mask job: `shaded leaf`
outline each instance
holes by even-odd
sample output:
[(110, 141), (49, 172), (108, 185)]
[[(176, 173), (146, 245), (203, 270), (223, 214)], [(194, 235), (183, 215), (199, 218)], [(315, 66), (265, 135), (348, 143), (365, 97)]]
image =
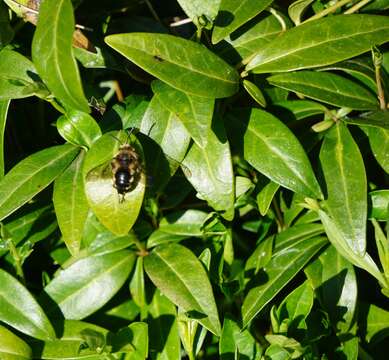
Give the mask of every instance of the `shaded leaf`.
[(271, 84), (297, 93), (313, 99), (341, 107), (347, 107), (360, 110), (366, 110), (378, 108), (378, 103), (375, 96), (363, 87), (341, 76), (327, 72), (303, 71), (299, 71), (271, 76), (267, 79)]
[(266, 100), (264, 96), (258, 87), (253, 83), (247, 80), (243, 80), (243, 85), (246, 90), (249, 94), (260, 106), (265, 107), (266, 107)]
[(309, 5), (314, 1), (312, 0), (297, 0), (292, 3), (288, 8), (288, 12), (289, 16), (295, 24), (296, 25), (300, 25), (302, 16), (307, 9)]
[(222, 0), (220, 6), (219, 12), (215, 22), (215, 24), (212, 35), (212, 43), (215, 44), (217, 43), (249, 20), (253, 18), (268, 7), (274, 0), (251, 1), (247, 0), (236, 1), (232, 0)]
[(180, 90), (192, 94), (212, 98), (220, 98), (230, 96), (237, 92), (239, 79), (238, 74), (235, 69), (231, 67), (204, 46), (175, 36), (164, 34), (140, 33), (131, 33), (129, 34), (121, 34), (111, 35), (105, 38), (107, 44), (135, 63), (161, 80)]
[(363, 131), (368, 135), (370, 146), (372, 150), (373, 154), (377, 161), (387, 174), (389, 171), (389, 129), (382, 128), (376, 127), (362, 127)]
[(0, 179), (2, 179), (4, 175), (5, 170), (4, 165), (4, 138), (6, 123), (8, 111), (8, 109), (10, 102), (9, 100), (5, 100), (1, 101), (0, 99)]
[(24, 360), (32, 358), (32, 352), (30, 346), (6, 328), (0, 325), (0, 356), (2, 360)]

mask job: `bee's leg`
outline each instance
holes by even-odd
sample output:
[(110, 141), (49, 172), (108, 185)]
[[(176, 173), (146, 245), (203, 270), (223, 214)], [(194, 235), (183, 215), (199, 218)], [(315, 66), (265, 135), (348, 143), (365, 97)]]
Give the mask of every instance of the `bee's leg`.
[(119, 194), (119, 203), (123, 203), (125, 199), (125, 194), (121, 194), (121, 198)]

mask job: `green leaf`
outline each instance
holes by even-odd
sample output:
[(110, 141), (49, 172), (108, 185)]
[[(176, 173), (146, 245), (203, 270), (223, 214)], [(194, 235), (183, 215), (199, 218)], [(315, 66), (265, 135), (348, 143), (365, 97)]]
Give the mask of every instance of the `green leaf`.
[(315, 0), (297, 0), (292, 3), (288, 8), (288, 12), (289, 16), (295, 24), (295, 25), (299, 25), (301, 22), (301, 18), (304, 13), (307, 10), (308, 6)]
[(172, 113), (176, 114), (181, 121), (192, 138), (199, 147), (205, 147), (208, 139), (208, 132), (210, 131), (214, 108), (214, 100), (186, 93), (179, 91), (160, 81), (153, 81), (152, 86), (153, 92), (158, 95), (160, 102)]
[(194, 22), (197, 25), (196, 23), (200, 17), (205, 16), (208, 21), (214, 20), (218, 12), (221, 0), (177, 0), (180, 5), (184, 11)]
[(128, 235), (122, 236), (117, 236), (109, 231), (98, 231), (97, 236), (96, 234), (93, 241), (84, 251), (84, 248), (81, 252), (86, 252), (86, 256), (97, 255), (102, 255), (122, 250), (133, 245), (136, 240), (136, 236), (132, 231)]
[(375, 96), (363, 87), (352, 81), (335, 74), (327, 72), (304, 71), (300, 71), (270, 76), (267, 80), (273, 85), (289, 90), (313, 99), (341, 107), (347, 107), (360, 110), (366, 110), (378, 108), (378, 103)]
[(0, 269), (0, 282), (2, 285), (0, 291), (0, 320), (18, 330), (21, 332), (41, 340), (45, 340), (55, 338), (55, 333), (53, 328), (42, 309), (27, 289), (14, 278), (2, 269)]
[(23, 360), (32, 359), (32, 352), (30, 346), (6, 328), (0, 325), (0, 358), (3, 360)]
[(359, 117), (354, 118), (350, 117), (346, 117), (342, 120), (347, 123), (355, 125), (370, 127), (375, 127), (384, 129), (389, 131), (389, 112), (380, 110), (378, 111), (373, 111), (361, 114)]
[(384, 16), (351, 14), (353, 15), (336, 15), (317, 20), (310, 21), (283, 33), (258, 52), (256, 56), (247, 64), (246, 70), (250, 70), (256, 73), (281, 72), (316, 67), (332, 64), (361, 54), (370, 50), (372, 46), (384, 43), (388, 40), (389, 18)]
[(39, 17), (32, 44), (32, 58), (40, 76), (49, 89), (67, 110), (73, 109), (89, 113), (89, 106), (84, 94), (76, 61), (73, 55), (72, 45), (74, 28), (75, 24), (72, 5), (70, 0), (48, 0), (43, 2), (39, 9)]
[(274, 197), (280, 186), (276, 183), (272, 181), (269, 181), (260, 191), (257, 195), (256, 199), (259, 211), (262, 216), (266, 215), (270, 207), (272, 201)]
[[(135, 262), (135, 253), (124, 250), (99, 256), (92, 256), (79, 260), (66, 269), (61, 271), (44, 289), (45, 295), (49, 296), (59, 309), (65, 318), (78, 320), (86, 317), (99, 309), (113, 297), (122, 286), (128, 277), (131, 270)], [(55, 308), (51, 306), (49, 310), (54, 312)]]
[[(374, 227), (375, 240), (381, 265), (384, 274), (387, 279), (389, 278), (389, 242), (383, 231), (378, 223), (375, 219), (372, 219), (372, 223)], [(385, 218), (388, 219), (389, 217)]]
[(326, 209), (336, 224), (343, 237), (354, 253), (362, 256), (366, 250), (366, 232), (367, 210), (367, 182), (364, 164), (361, 154), (358, 147), (347, 128), (344, 124), (339, 123), (327, 132), (320, 152), (320, 160), (326, 182), (327, 192)]
[(62, 116), (58, 118), (57, 123), (58, 131), (65, 140), (75, 145), (81, 146), (87, 149), (90, 148), (94, 141), (96, 141), (101, 135), (101, 131), (98, 125), (94, 119), (88, 114), (80, 111), (74, 110), (70, 110), (67, 114)]
[(387, 221), (389, 218), (389, 190), (378, 190), (376, 191), (370, 192), (369, 194), (371, 201), (371, 212), (369, 218), (374, 218), (378, 220)]
[(44, 87), (36, 73), (36, 70), (33, 63), (25, 57), (17, 52), (7, 49), (0, 50), (0, 101), (11, 99), (16, 99), (23, 98), (35, 95), (39, 95), (43, 97), (49, 95), (48, 91)]
[(385, 172), (389, 174), (389, 129), (382, 128), (376, 127), (370, 127), (362, 127), (363, 131), (365, 132), (369, 139), (370, 146), (375, 157), (377, 161), (380, 165), (385, 171)]
[(178, 244), (169, 244), (156, 247), (145, 259), (144, 263), (146, 272), (155, 285), (174, 303), (182, 308), (189, 313), (202, 325), (217, 336), (220, 335), (221, 329), (216, 304), (210, 283), (206, 272), (202, 264), (190, 250)]
[(300, 120), (312, 116), (325, 113), (327, 109), (325, 106), (316, 102), (308, 100), (287, 100), (274, 104), (275, 110), (279, 110), (284, 112), (286, 109), (286, 113), (292, 112), (296, 120)]
[(278, 312), (278, 319), (281, 324), (287, 318), (288, 328), (288, 334), (294, 330), (306, 328), (305, 321), (306, 318), (309, 314), (312, 308), (314, 299), (314, 294), (312, 286), (308, 281), (306, 281), (298, 287), (293, 290), (282, 302), (279, 307)]
[(189, 134), (174, 112), (169, 111), (162, 103), (158, 95), (154, 95), (139, 125), (140, 131), (148, 137), (142, 141), (146, 158), (147, 170), (147, 174), (152, 177), (152, 186), (151, 190), (154, 192), (161, 192), (178, 168), (186, 153), (190, 142), (190, 138)]
[(355, 272), (353, 266), (337, 252), (333, 246), (330, 246), (311, 264), (304, 270), (312, 286), (314, 287), (316, 295), (319, 300), (322, 307), (328, 314), (337, 333), (345, 333), (349, 331), (353, 324), (353, 320), (355, 315), (357, 300), (357, 285)]
[(143, 257), (139, 256), (136, 260), (136, 264), (130, 283), (130, 290), (131, 296), (136, 305), (138, 305), (141, 311), (141, 315), (141, 319), (143, 319), (143, 314), (142, 314), (145, 310), (146, 303), (145, 282), (144, 276)]
[(243, 58), (248, 58), (268, 44), (272, 39), (276, 38), (283, 29), (282, 26), (283, 26), (277, 18), (271, 14), (263, 12), (259, 20), (253, 26), (250, 22), (240, 30), (232, 34), (227, 38), (225, 39), (226, 43), (223, 42), (219, 44), (222, 48), (219, 53), (221, 55), (229, 59), (229, 62), (231, 57), (231, 63), (239, 62)]
[(381, 308), (373, 304), (364, 304), (363, 309), (360, 313), (360, 317), (367, 317), (362, 319), (365, 326), (366, 334), (366, 338), (367, 342), (373, 344), (378, 342), (383, 338), (389, 335), (388, 329), (389, 319), (389, 311)]
[(217, 211), (221, 211), (224, 218), (228, 220), (232, 220), (234, 216), (234, 176), (232, 168), (232, 163), (231, 154), (228, 141), (226, 137), (222, 122), (218, 119), (215, 120), (213, 130), (208, 133), (208, 138), (206, 146), (202, 148), (193, 143), (186, 156), (183, 162), (184, 166), (189, 169), (191, 175), (186, 177), (198, 193), (198, 197), (207, 201), (209, 205)]
[(280, 121), (271, 114), (259, 109), (239, 109), (239, 114), (236, 125), (239, 126), (239, 131), (244, 133), (244, 158), (257, 170), (266, 176), (274, 182), (286, 188), (309, 197), (321, 198), (322, 194), (305, 151), (297, 139), (289, 129)]
[(148, 308), (149, 316), (147, 320), (149, 328), (150, 340), (150, 353), (151, 359), (162, 360), (175, 360), (180, 358), (180, 340), (178, 332), (177, 317), (176, 307), (157, 289), (154, 293), (152, 300)]
[(4, 137), (8, 110), (10, 102), (9, 100), (5, 100), (1, 101), (0, 99), (0, 181), (4, 176), (5, 169), (4, 166)]
[(204, 46), (191, 41), (174, 36), (165, 34), (139, 33), (131, 33), (129, 34), (121, 34), (111, 35), (105, 38), (106, 43), (133, 62), (161, 80), (167, 83), (173, 87), (190, 94), (212, 98), (221, 98), (230, 96), (237, 92), (238, 88), (239, 77), (237, 71), (222, 60)]
[(260, 106), (265, 107), (266, 107), (266, 100), (263, 94), (257, 86), (253, 83), (247, 80), (243, 80), (243, 85), (245, 89), (249, 94)]
[(58, 176), (63, 172), (75, 157), (79, 150), (71, 145), (59, 145), (42, 150), (26, 158), (13, 167), (0, 182), (0, 220), (3, 219), (23, 205), (46, 187)]
[(247, 0), (236, 1), (232, 0), (222, 0), (217, 18), (216, 19), (212, 35), (212, 43), (215, 44), (217, 43), (249, 20), (253, 18), (267, 8), (274, 0), (251, 1)]
[(247, 273), (248, 277), (258, 273), (258, 271), (267, 265), (271, 259), (273, 252), (274, 236), (270, 236), (259, 243), (259, 244), (247, 260), (245, 266), (245, 270), (248, 274)]
[(292, 243), (288, 242), (281, 243), (278, 247), (276, 242), (276, 250), (271, 260), (264, 269), (267, 281), (261, 283), (261, 273), (256, 276), (253, 280), (253, 284), (245, 298), (242, 307), (242, 313), (243, 327), (246, 327), (251, 320), (262, 310), (264, 306), (270, 302), (276, 295), (308, 262), (326, 243), (326, 239), (321, 237), (313, 237), (306, 239), (300, 239)]
[[(143, 200), (145, 189), (145, 178), (142, 147), (134, 135), (129, 136), (124, 132), (112, 132), (105, 134), (94, 143), (86, 155), (83, 168), (83, 172), (86, 196), (90, 207), (101, 223), (108, 229), (117, 235), (126, 235), (137, 219)], [(114, 186), (112, 168), (110, 162), (119, 152), (119, 146), (128, 142), (133, 146), (140, 159), (140, 163), (141, 171), (139, 176), (136, 180), (135, 188), (126, 193), (122, 200)]]
[(79, 251), (85, 223), (89, 209), (86, 197), (84, 192), (84, 188), (82, 172), (82, 167), (85, 155), (82, 151), (76, 160), (75, 159), (65, 171), (55, 180), (54, 184), (53, 201), (57, 219), (64, 241), (69, 251), (72, 255), (76, 255)]
[(208, 215), (207, 213), (199, 210), (190, 209), (185, 211), (180, 211), (171, 213), (162, 218), (159, 224), (159, 229), (167, 233), (176, 235), (195, 236), (199, 237), (203, 235), (202, 227)]

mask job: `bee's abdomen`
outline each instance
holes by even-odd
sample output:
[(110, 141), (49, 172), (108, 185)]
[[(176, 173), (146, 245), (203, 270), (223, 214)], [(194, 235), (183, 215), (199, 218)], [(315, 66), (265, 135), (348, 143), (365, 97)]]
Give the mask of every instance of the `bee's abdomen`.
[(121, 194), (129, 190), (130, 185), (131, 176), (130, 174), (127, 170), (123, 169), (124, 170), (120, 169), (115, 173), (115, 183), (118, 193), (119, 193)]

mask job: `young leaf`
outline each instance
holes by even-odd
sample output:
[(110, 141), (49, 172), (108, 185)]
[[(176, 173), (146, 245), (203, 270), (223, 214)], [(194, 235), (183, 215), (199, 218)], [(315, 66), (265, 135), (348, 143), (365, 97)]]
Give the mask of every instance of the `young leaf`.
[[(101, 223), (108, 229), (117, 235), (126, 235), (137, 219), (143, 200), (145, 189), (145, 179), (143, 155), (141, 146), (133, 134), (129, 139), (125, 132), (115, 132), (105, 134), (94, 143), (86, 155), (83, 168), (83, 172), (86, 196), (90, 207)], [(127, 142), (133, 146), (139, 157), (140, 165), (140, 171), (139, 178), (135, 179), (135, 187), (128, 192), (125, 193), (123, 199), (114, 186), (113, 174), (111, 164), (112, 159), (119, 153), (119, 147)]]
[(326, 201), (327, 210), (341, 232), (349, 247), (358, 255), (363, 256), (366, 250), (366, 232), (367, 210), (367, 183), (365, 169), (362, 157), (358, 147), (347, 128), (344, 124), (339, 123), (327, 132), (320, 153), (320, 159), (326, 183), (328, 197)]
[(9, 100), (5, 100), (1, 101), (0, 99), (0, 180), (3, 178), (4, 174), (4, 137), (6, 122), (8, 111), (8, 109), (10, 102)]
[(73, 55), (72, 46), (73, 33), (75, 25), (72, 4), (70, 0), (45, 0), (41, 5), (39, 11), (39, 17), (32, 44), (32, 57), (39, 74), (49, 89), (60, 102), (67, 110), (77, 110), (89, 113), (89, 106), (84, 94), (76, 61)]
[(266, 107), (266, 100), (260, 89), (253, 83), (247, 80), (243, 80), (243, 85), (245, 89), (249, 94), (260, 106), (265, 107)]
[(181, 121), (192, 138), (201, 149), (206, 145), (208, 138), (208, 132), (210, 131), (214, 108), (215, 101), (212, 99), (206, 98), (185, 93), (173, 88), (166, 84), (160, 81), (153, 81), (152, 86), (153, 92), (158, 95), (160, 102), (172, 113), (176, 114)]
[(149, 327), (150, 341), (150, 354), (152, 359), (161, 360), (175, 360), (180, 358), (180, 340), (178, 332), (177, 319), (177, 313), (175, 305), (157, 289), (154, 293), (152, 300), (148, 308), (149, 317), (148, 317), (147, 322)]
[(389, 218), (389, 190), (379, 190), (371, 192), (369, 194), (371, 201), (371, 212), (369, 216), (369, 218), (374, 218), (380, 221), (387, 221)]
[(388, 41), (389, 18), (385, 16), (367, 15), (352, 14), (354, 15), (338, 15), (308, 22), (283, 33), (258, 52), (256, 56), (247, 64), (246, 69), (255, 73), (282, 72), (322, 66), (332, 64), (350, 58), (368, 51), (375, 45), (379, 45)]
[(145, 318), (143, 314), (145, 311), (146, 302), (145, 283), (144, 274), (143, 257), (139, 256), (136, 260), (135, 268), (130, 282), (130, 290), (131, 296), (136, 305), (138, 305), (141, 311), (141, 319)]
[(53, 202), (59, 226), (65, 243), (69, 251), (72, 255), (76, 255), (79, 251), (85, 223), (88, 213), (89, 208), (85, 194), (82, 173), (82, 166), (85, 155), (82, 151), (76, 160), (75, 159), (67, 169), (56, 179), (54, 183)]
[(25, 57), (17, 52), (7, 49), (0, 50), (0, 101), (11, 99), (16, 99), (23, 98), (35, 95), (39, 95), (42, 97), (49, 95), (49, 92), (44, 87), (37, 74), (33, 63)]
[(92, 256), (79, 260), (64, 270), (60, 271), (58, 275), (45, 287), (44, 291), (45, 295), (50, 297), (51, 301), (55, 303), (55, 307), (49, 305), (49, 311), (53, 312), (58, 307), (62, 314), (67, 319), (73, 319), (78, 320), (86, 317), (99, 309), (112, 298), (125, 282), (135, 262), (135, 253), (124, 250), (99, 256)]
[(48, 148), (40, 151), (26, 158), (13, 167), (0, 182), (0, 220), (2, 220), (27, 202), (47, 186), (58, 176), (63, 172), (75, 157), (79, 150), (73, 146), (65, 144)]
[(231, 154), (229, 146), (222, 123), (214, 121), (216, 123), (212, 131), (208, 133), (207, 145), (201, 149), (197, 144), (193, 143), (186, 156), (183, 162), (184, 166), (190, 170), (190, 176), (186, 176), (188, 180), (196, 190), (201, 198), (206, 200), (210, 206), (217, 211), (221, 211), (224, 218), (231, 221), (234, 216), (234, 177), (232, 169), (232, 163)]
[(95, 140), (97, 140), (101, 135), (101, 131), (98, 125), (94, 119), (88, 114), (80, 111), (74, 110), (70, 110), (66, 115), (62, 115), (57, 121), (57, 125), (58, 131), (65, 140), (75, 145), (81, 146), (87, 149), (89, 149)]
[(353, 324), (357, 301), (357, 285), (355, 272), (353, 266), (339, 254), (333, 246), (330, 246), (311, 264), (304, 270), (310, 282), (313, 287), (322, 307), (329, 315), (336, 332), (340, 334), (348, 332)]
[(347, 107), (359, 110), (366, 110), (378, 108), (378, 103), (374, 95), (363, 87), (352, 81), (338, 75), (327, 72), (304, 71), (300, 71), (270, 76), (267, 80), (274, 85), (303, 95), (310, 98), (341, 107)]
[(269, 113), (258, 109), (244, 109), (239, 111), (239, 131), (244, 133), (244, 157), (253, 167), (276, 183), (291, 190), (309, 197), (321, 198), (322, 194), (306, 154), (303, 148), (291, 131), (279, 120)]
[[(265, 266), (264, 270), (266, 274), (267, 282), (260, 284), (261, 275), (259, 273), (253, 280), (253, 286), (246, 296), (242, 306), (242, 314), (243, 326), (246, 327), (249, 323), (263, 308), (307, 263), (327, 242), (325, 238), (321, 237), (313, 237), (306, 239), (300, 239), (292, 243), (286, 242), (277, 247), (270, 262)], [(259, 284), (255, 284), (256, 280)]]
[(155, 285), (174, 303), (182, 308), (197, 320), (201, 324), (213, 333), (219, 337), (221, 329), (216, 304), (210, 283), (206, 272), (203, 266), (193, 253), (183, 246), (176, 244), (169, 244), (156, 247), (145, 259), (144, 263), (146, 272)]
[(127, 34), (119, 34), (111, 35), (105, 38), (106, 43), (114, 49), (145, 70), (173, 87), (190, 94), (212, 98), (221, 98), (230, 96), (237, 92), (238, 88), (239, 77), (237, 71), (222, 60), (204, 46), (188, 40), (174, 36), (165, 34), (139, 33), (131, 33)]
[(232, 0), (222, 0), (217, 18), (216, 19), (212, 35), (212, 43), (215, 44), (217, 43), (249, 20), (253, 18), (268, 7), (274, 0), (251, 1), (247, 0), (236, 1)]
[(3, 326), (0, 325), (0, 358), (3, 360), (25, 360), (32, 359), (32, 352), (30, 347), (25, 342)]
[(295, 24), (295, 25), (299, 25), (301, 22), (301, 18), (304, 13), (308, 7), (314, 0), (295, 0), (288, 8), (288, 12), (289, 16)]
[(55, 338), (55, 333), (53, 328), (42, 309), (26, 288), (4, 270), (0, 269), (0, 282), (2, 285), (0, 289), (0, 320), (18, 330), (37, 339), (43, 340), (47, 340)]

